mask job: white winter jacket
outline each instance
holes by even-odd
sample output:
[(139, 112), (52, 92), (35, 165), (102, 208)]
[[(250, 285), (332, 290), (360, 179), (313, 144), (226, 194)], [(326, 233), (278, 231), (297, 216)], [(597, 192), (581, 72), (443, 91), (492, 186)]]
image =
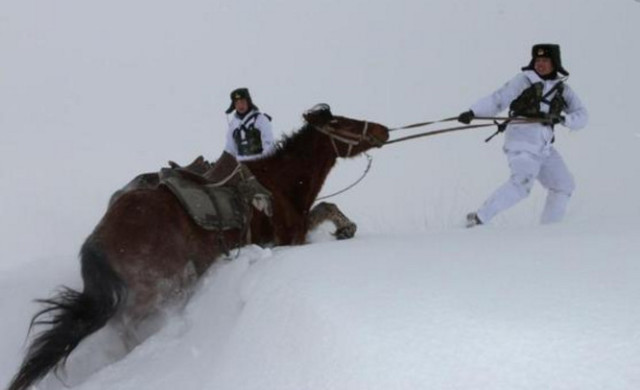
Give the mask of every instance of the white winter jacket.
[[(225, 151), (233, 155), (239, 161), (244, 161), (251, 160), (263, 157), (271, 153), (274, 147), (274, 140), (271, 121), (265, 114), (259, 112), (257, 116), (253, 115), (259, 111), (251, 110), (241, 119), (235, 111), (229, 124), (226, 139)], [(233, 137), (234, 130), (235, 130), (243, 125), (248, 128), (248, 127), (252, 126), (260, 131), (263, 151), (261, 153), (248, 156), (238, 156), (238, 149)]]
[[(543, 96), (562, 79), (543, 80), (533, 70), (527, 70), (517, 75), (502, 87), (490, 95), (479, 100), (470, 108), (477, 117), (492, 117), (509, 108), (512, 101), (519, 97), (522, 92), (533, 84), (539, 82), (543, 82)], [(528, 123), (524, 124), (509, 124), (505, 131), (505, 139), (504, 148), (506, 152), (525, 151), (538, 155), (549, 153), (553, 136), (553, 128), (537, 123)], [(564, 125), (572, 130), (578, 130), (586, 126), (588, 119), (588, 114), (578, 97), (566, 82), (562, 93), (567, 105), (564, 111)], [(541, 102), (540, 111), (545, 113), (549, 111), (548, 103)], [(547, 99), (551, 100), (557, 92), (553, 92)]]

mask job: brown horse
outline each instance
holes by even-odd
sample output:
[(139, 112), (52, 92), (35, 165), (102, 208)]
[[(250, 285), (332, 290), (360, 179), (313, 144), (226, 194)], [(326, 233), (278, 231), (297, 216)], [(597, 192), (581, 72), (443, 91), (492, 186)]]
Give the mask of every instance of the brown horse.
[[(81, 249), (81, 270), (84, 286), (83, 292), (67, 289), (52, 299), (39, 301), (46, 306), (32, 319), (32, 325), (49, 325), (48, 329), (38, 334), (31, 344), (20, 369), (7, 390), (25, 390), (45, 376), (48, 372), (63, 367), (68, 356), (83, 339), (108, 324), (118, 330), (129, 349), (138, 344), (146, 337), (142, 326), (172, 303), (184, 302), (197, 280), (227, 248), (229, 242), (239, 246), (246, 242), (244, 233), (240, 229), (221, 232), (205, 230), (193, 222), (172, 193), (163, 186), (144, 185), (122, 192), (108, 208), (104, 216)], [(272, 218), (255, 211), (250, 221), (250, 242), (260, 244), (290, 245), (303, 243), (309, 228), (318, 223), (318, 218), (335, 211), (329, 204), (323, 204), (313, 216), (310, 210), (327, 176), (338, 158), (355, 156), (373, 147), (380, 146), (388, 139), (388, 129), (381, 125), (332, 115), (327, 105), (319, 105), (304, 114), (306, 124), (299, 131), (281, 141), (272, 156), (246, 163), (256, 177), (272, 193)]]

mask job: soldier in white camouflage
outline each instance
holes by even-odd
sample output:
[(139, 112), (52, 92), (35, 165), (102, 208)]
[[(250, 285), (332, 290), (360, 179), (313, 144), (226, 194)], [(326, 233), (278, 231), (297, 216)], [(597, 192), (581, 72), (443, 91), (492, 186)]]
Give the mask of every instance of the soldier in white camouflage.
[(505, 131), (504, 149), (511, 170), (509, 179), (492, 194), (478, 210), (467, 215), (467, 227), (486, 224), (499, 213), (511, 207), (528, 196), (536, 179), (548, 192), (540, 223), (551, 223), (560, 221), (564, 217), (567, 205), (575, 187), (574, 180), (564, 161), (554, 146), (554, 127), (559, 124), (573, 131), (585, 127), (588, 121), (588, 114), (577, 95), (565, 81), (569, 73), (562, 66), (559, 46), (555, 44), (537, 44), (532, 47), (531, 61), (521, 72), (492, 94), (479, 100), (466, 111), (459, 115), (458, 120), (468, 125), (475, 117), (492, 117), (509, 108), (509, 117), (538, 118), (537, 122), (507, 124)]

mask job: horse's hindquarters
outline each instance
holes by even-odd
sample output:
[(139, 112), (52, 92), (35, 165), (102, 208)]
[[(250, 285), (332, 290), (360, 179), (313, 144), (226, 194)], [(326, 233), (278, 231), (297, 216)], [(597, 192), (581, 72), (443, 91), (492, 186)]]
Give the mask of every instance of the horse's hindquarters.
[(184, 302), (188, 297), (193, 286), (198, 278), (222, 252), (216, 232), (206, 231), (198, 227), (190, 218), (173, 195), (162, 187), (152, 189), (142, 189), (130, 191), (121, 195), (108, 210), (91, 237), (105, 252), (109, 263), (126, 284), (129, 293), (123, 314), (128, 324), (136, 323), (154, 315), (161, 309), (173, 304)]

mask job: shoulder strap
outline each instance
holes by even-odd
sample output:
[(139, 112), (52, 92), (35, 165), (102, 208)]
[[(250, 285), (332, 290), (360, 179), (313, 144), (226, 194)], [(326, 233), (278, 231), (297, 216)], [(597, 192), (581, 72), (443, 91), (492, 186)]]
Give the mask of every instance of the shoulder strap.
[(548, 99), (547, 99), (552, 93), (556, 91), (561, 94), (563, 94), (562, 93), (564, 89), (563, 80), (561, 80), (552, 87), (547, 93), (542, 96), (541, 101), (546, 103), (550, 103)]
[(257, 119), (259, 115), (263, 115), (270, 121), (272, 121), (272, 117), (269, 115), (268, 114), (257, 111), (244, 119), (241, 124), (241, 126), (249, 125), (248, 124), (253, 120), (254, 120), (254, 124)]
[(258, 117), (259, 114), (260, 116), (260, 112), (258, 111), (248, 116), (243, 120), (241, 124), (242, 126), (246, 125), (250, 122)]

